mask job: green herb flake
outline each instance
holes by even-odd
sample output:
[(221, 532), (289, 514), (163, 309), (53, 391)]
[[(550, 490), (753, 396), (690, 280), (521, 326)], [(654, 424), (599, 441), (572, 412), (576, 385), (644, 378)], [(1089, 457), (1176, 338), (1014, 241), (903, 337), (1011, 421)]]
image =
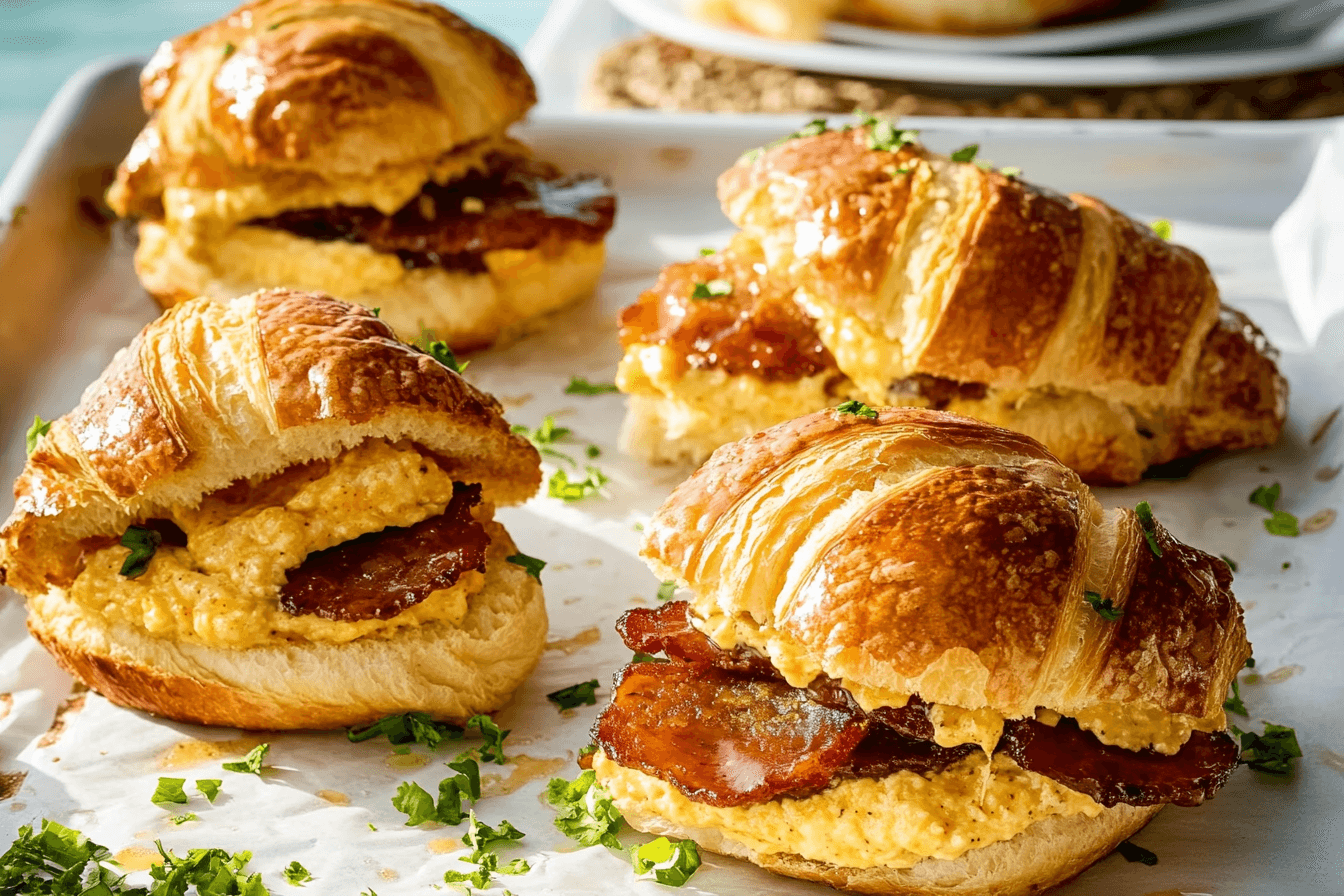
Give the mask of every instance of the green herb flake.
[(90, 840), (81, 833), (49, 820), (43, 820), (40, 832), (35, 834), (30, 824), (21, 826), (13, 843), (0, 859), (0, 894), (48, 894), (58, 896), (148, 896), (145, 889), (124, 886), (124, 878), (106, 865), (114, 860), (107, 848)]
[(462, 805), (464, 799), (474, 803), (481, 798), (481, 787), (479, 766), (475, 759), (465, 753), (446, 765), (458, 773), (441, 781), (439, 785), (439, 796), (436, 812), (438, 820), (444, 824), (455, 825), (460, 824), (464, 817)]
[(27, 455), (31, 456), (35, 449), (40, 438), (48, 434), (52, 425), (52, 421), (45, 421), (39, 416), (35, 416), (32, 426), (27, 430), (26, 437), (26, 451)]
[(181, 815), (171, 816), (170, 821), (175, 825), (181, 826), (180, 825), (193, 821), (198, 821), (199, 817), (194, 813), (186, 813)]
[(601, 456), (601, 450), (596, 444), (589, 444), (586, 449), (586, 456), (591, 459), (595, 459)]
[(571, 376), (570, 381), (564, 390), (564, 394), (583, 395), (598, 395), (618, 392), (618, 387), (613, 383), (595, 383), (581, 377)]
[(1253, 656), (1248, 657), (1244, 665), (1244, 668), (1255, 668), (1256, 662)]
[(445, 740), (460, 740), (464, 734), (463, 728), (448, 723), (436, 722), (425, 712), (412, 712), (386, 717), (363, 729), (347, 729), (347, 737), (350, 742), (357, 743), (381, 736), (386, 736), (389, 742), (395, 746), (413, 743), (418, 743), (430, 749), (435, 749)]
[(970, 144), (951, 153), (950, 158), (953, 162), (968, 163), (973, 162), (980, 149), (979, 144)]
[(1279, 483), (1268, 486), (1258, 486), (1249, 497), (1249, 503), (1263, 508), (1270, 513), (1274, 512), (1281, 493), (1281, 487)]
[(525, 835), (506, 820), (501, 821), (498, 827), (493, 827), (479, 820), (472, 811), (469, 817), (468, 829), (463, 836), (463, 843), (472, 849), (471, 861), (475, 861), (485, 854), (505, 845), (511, 845), (514, 841), (521, 840)]
[(129, 578), (137, 578), (145, 573), (151, 560), (162, 542), (162, 535), (156, 530), (138, 526), (129, 526), (121, 538), (120, 544), (130, 550), (120, 569), (120, 575)]
[(667, 662), (668, 660), (645, 653), (637, 651), (632, 654), (631, 663), (654, 662)]
[(507, 759), (504, 753), (503, 742), (512, 731), (501, 729), (490, 716), (482, 714), (471, 717), (466, 724), (468, 729), (475, 727), (484, 741), (484, 745), (474, 750), (483, 762), (493, 761), (497, 764), (505, 764)]
[(1101, 618), (1107, 621), (1117, 621), (1123, 614), (1123, 610), (1115, 606), (1110, 598), (1103, 599), (1100, 593), (1089, 591), (1084, 591), (1084, 599)]
[(160, 777), (151, 800), (154, 804), (161, 805), (169, 804), (176, 805), (186, 804), (190, 799), (183, 789), (186, 779), (180, 778)]
[(197, 779), (195, 782), (195, 788), (213, 805), (221, 789), (222, 779)]
[(716, 255), (718, 250), (711, 248), (706, 247), (700, 249), (699, 253), (702, 257), (706, 257)]
[(546, 801), (558, 810), (554, 824), (562, 833), (584, 846), (602, 845), (617, 849), (622, 848), (615, 833), (624, 819), (610, 796), (596, 781), (595, 772), (590, 769), (582, 773), (572, 782), (559, 778), (552, 779), (547, 786)]
[(1157, 219), (1152, 222), (1151, 228), (1156, 235), (1161, 239), (1168, 242), (1172, 236), (1172, 223), (1166, 219)]
[(558, 706), (562, 710), (575, 708), (584, 705), (592, 706), (596, 704), (596, 690), (599, 685), (598, 679), (591, 680), (566, 687), (547, 694), (547, 699)]
[(891, 121), (868, 115), (861, 116), (860, 125), (868, 127), (867, 143), (870, 150), (888, 152), (898, 152), (903, 146), (918, 142), (918, 131), (897, 129)]
[(417, 826), (426, 822), (438, 820), (434, 798), (417, 783), (406, 781), (399, 785), (396, 794), (391, 801), (394, 808), (407, 816), (404, 826)]
[(1300, 533), (1299, 522), (1296, 516), (1285, 511), (1275, 510), (1270, 517), (1263, 520), (1264, 529), (1271, 535), (1285, 537), (1297, 537)]
[(662, 602), (670, 601), (674, 598), (677, 588), (676, 582), (669, 580), (661, 583), (657, 591), (657, 599)]
[(1230, 571), (1234, 574), (1238, 572), (1238, 566), (1236, 562), (1223, 553), (1220, 557), (1228, 567)]
[(511, 564), (518, 566), (524, 569), (529, 576), (540, 582), (541, 578), (540, 574), (547, 564), (545, 561), (520, 553), (506, 557), (506, 561)]
[(1126, 839), (1116, 847), (1116, 851), (1128, 862), (1139, 863), (1149, 866), (1158, 865), (1158, 856), (1154, 853)]
[(246, 850), (233, 854), (221, 849), (190, 849), (185, 856), (178, 856), (163, 847), (161, 842), (155, 841), (163, 861), (150, 867), (150, 875), (156, 883), (149, 891), (156, 896), (175, 896), (188, 893), (192, 886), (200, 896), (228, 896), (233, 893), (242, 896), (269, 896), (270, 890), (264, 886), (260, 873), (247, 874), (246, 867), (253, 855)]
[(1159, 558), (1163, 556), (1163, 551), (1157, 540), (1156, 523), (1149, 503), (1145, 501), (1137, 504), (1135, 508), (1135, 512), (1139, 522), (1141, 530), (1153, 555)]
[(311, 874), (299, 861), (293, 861), (283, 870), (283, 875), (288, 883), (294, 886), (300, 886), (309, 881), (314, 880)]
[(641, 877), (650, 877), (660, 884), (677, 887), (684, 885), (701, 865), (701, 859), (696, 844), (691, 840), (672, 841), (665, 837), (658, 837), (654, 841), (631, 848), (630, 855), (635, 873)]
[(445, 367), (461, 375), (469, 365), (470, 361), (459, 362), (446, 342), (436, 340), (428, 343), (425, 350), (428, 354)]
[(1258, 771), (1278, 776), (1288, 776), (1291, 772), (1293, 759), (1303, 757), (1293, 728), (1266, 722), (1263, 734), (1241, 731), (1233, 726), (1232, 731), (1241, 738), (1241, 762)]
[(876, 419), (878, 415), (877, 411), (864, 403), (854, 400), (849, 400), (839, 405), (835, 408), (839, 413), (848, 414), (867, 419)]
[(812, 137), (825, 133), (829, 130), (827, 119), (814, 119), (802, 128), (792, 134), (789, 139)]
[(707, 300), (731, 295), (733, 291), (733, 283), (725, 279), (716, 279), (706, 282), (695, 282), (691, 295), (692, 300)]
[(1231, 694), (1223, 704), (1225, 711), (1234, 713), (1246, 717), (1249, 715), (1241, 696), (1239, 688), (1239, 680), (1234, 678), (1230, 684)]
[(568, 502), (572, 502), (600, 494), (610, 479), (597, 468), (587, 464), (585, 479), (571, 481), (564, 470), (558, 468), (548, 480), (548, 496)]
[(263, 763), (270, 747), (269, 743), (262, 743), (250, 751), (242, 760), (222, 763), (223, 769), (229, 771), (254, 774), (260, 776), (263, 768)]
[(517, 423), (511, 426), (511, 432), (528, 440), (543, 456), (563, 461), (574, 467), (574, 460), (567, 455), (550, 447), (570, 435), (572, 430), (565, 427), (557, 426), (553, 415), (546, 415), (538, 427), (532, 429)]
[(578, 758), (581, 759), (592, 755), (597, 752), (598, 748), (595, 744), (590, 744), (581, 748), (578, 754)]
[(370, 309), (374, 317), (380, 318), (381, 306), (375, 306)]
[(1005, 177), (1011, 179), (1020, 179), (1022, 174), (1022, 168), (1015, 166), (1006, 166), (999, 169), (999, 173)]
[(224, 58), (228, 58), (236, 52), (236, 45), (231, 42), (226, 42), (223, 48), (223, 54)]

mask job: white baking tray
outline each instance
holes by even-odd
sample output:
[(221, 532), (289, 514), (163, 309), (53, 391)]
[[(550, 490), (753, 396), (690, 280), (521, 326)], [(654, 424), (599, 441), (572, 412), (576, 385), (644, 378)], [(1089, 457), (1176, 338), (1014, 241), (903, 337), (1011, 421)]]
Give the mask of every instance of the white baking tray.
[[(1344, 667), (1337, 654), (1344, 637), (1344, 527), (1292, 540), (1267, 536), (1246, 496), (1259, 483), (1282, 482), (1285, 508), (1304, 517), (1326, 506), (1344, 510), (1344, 478), (1317, 482), (1316, 470), (1342, 462), (1344, 425), (1337, 423), (1312, 444), (1317, 423), (1339, 402), (1344, 359), (1305, 346), (1284, 306), (1266, 229), (1299, 188), (1318, 140), (1311, 132), (1262, 126), (1228, 132), (1200, 127), (1161, 134), (1120, 127), (1011, 127), (1009, 122), (929, 122), (926, 137), (938, 149), (981, 141), (982, 154), (1063, 190), (1087, 189), (1140, 216), (1173, 218), (1177, 237), (1205, 253), (1229, 302), (1246, 309), (1284, 350), (1283, 366), (1294, 388), (1290, 421), (1279, 448), (1220, 457), (1199, 467), (1189, 479), (1100, 492), (1108, 506), (1147, 500), (1178, 537), (1239, 562), (1238, 589), (1264, 681), (1242, 688), (1253, 717), (1296, 725), (1306, 755), (1291, 780), (1273, 780), (1242, 769), (1215, 800), (1196, 810), (1168, 809), (1135, 839), (1161, 857), (1155, 868), (1107, 858), (1060, 892), (1072, 896), (1175, 893), (1336, 895), (1342, 893), (1340, 832), (1344, 809)], [(527, 857), (534, 871), (502, 883), (517, 893), (663, 893), (655, 884), (634, 881), (625, 857), (601, 848), (576, 850), (555, 831), (539, 796), (552, 766), (568, 777), (598, 706), (561, 715), (544, 700), (548, 691), (596, 676), (604, 702), (612, 675), (629, 656), (611, 629), (623, 609), (652, 602), (657, 583), (635, 558), (636, 529), (686, 471), (649, 469), (616, 454), (614, 443), (624, 399), (562, 395), (571, 374), (609, 381), (619, 356), (612, 315), (652, 281), (659, 264), (725, 240), (729, 227), (713, 200), (714, 177), (742, 151), (796, 127), (797, 121), (609, 117), (536, 119), (522, 136), (565, 167), (610, 173), (621, 199), (607, 273), (594, 300), (560, 317), (547, 333), (473, 359), (467, 377), (504, 400), (512, 420), (534, 426), (548, 412), (576, 432), (573, 455), (597, 444), (611, 497), (567, 505), (543, 497), (502, 515), (523, 551), (551, 562), (543, 575), (555, 644), (499, 722), (512, 730), (511, 752), (535, 759), (497, 770), (520, 786), (485, 798), (476, 808), (492, 824), (506, 817), (529, 836), (505, 857)], [(0, 772), (27, 773), (18, 793), (0, 802), (0, 847), (43, 814), (81, 829), (135, 865), (156, 837), (180, 853), (189, 846), (248, 849), (274, 893), (290, 892), (279, 870), (298, 859), (317, 877), (308, 892), (352, 894), (371, 888), (382, 896), (425, 892), (457, 863), (453, 840), (462, 829), (407, 829), (389, 803), (399, 781), (413, 778), (431, 791), (448, 770), (416, 747), (407, 759), (383, 744), (349, 745), (340, 733), (267, 735), (275, 770), (264, 779), (219, 772), (218, 759), (179, 769), (163, 757), (176, 744), (209, 740), (237, 753), (239, 733), (162, 722), (91, 696), (51, 744), (41, 740), (71, 682), (23, 633), (21, 600), (0, 595), (0, 692), (13, 695), (0, 724)], [(18, 224), (0, 232), (0, 474), (9, 482), (23, 462), (23, 433), (35, 412), (51, 419), (74, 406), (83, 387), (157, 310), (136, 284), (121, 229), (100, 230), (83, 219), (78, 199), (96, 194), (102, 171), (117, 163), (140, 124), (134, 63), (113, 61), (89, 68), (64, 88), (0, 191), (0, 221), (18, 204), (27, 207)], [(686, 892), (727, 896), (768, 893), (820, 896), (825, 888), (772, 876), (736, 861), (708, 856)], [(226, 797), (214, 806), (191, 804), (201, 820), (177, 827), (148, 798), (162, 775), (224, 778)], [(318, 791), (341, 791), (349, 805), (324, 801)]]

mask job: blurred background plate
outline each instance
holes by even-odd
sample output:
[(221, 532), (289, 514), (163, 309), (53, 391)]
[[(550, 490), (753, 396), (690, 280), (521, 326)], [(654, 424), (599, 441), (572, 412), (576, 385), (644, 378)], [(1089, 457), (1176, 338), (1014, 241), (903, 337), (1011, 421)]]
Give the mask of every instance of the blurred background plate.
[(930, 52), (984, 54), (1054, 54), (1093, 50), (1173, 37), (1217, 28), (1266, 16), (1300, 4), (1299, 0), (1168, 0), (1151, 8), (1128, 14), (1082, 23), (1053, 26), (1022, 33), (974, 36), (919, 33), (867, 26), (846, 22), (832, 22), (827, 27), (827, 37), (840, 42)]
[(710, 25), (688, 15), (681, 0), (609, 0), (616, 9), (636, 24), (672, 41), (724, 54), (809, 71), (873, 78), (904, 79), (951, 84), (1100, 86), (1167, 84), (1237, 78), (1316, 68), (1344, 61), (1344, 5), (1335, 0), (1324, 0), (1292, 8), (1283, 16), (1145, 44), (1125, 52), (1078, 56), (1024, 56), (914, 51), (836, 43), (781, 41)]

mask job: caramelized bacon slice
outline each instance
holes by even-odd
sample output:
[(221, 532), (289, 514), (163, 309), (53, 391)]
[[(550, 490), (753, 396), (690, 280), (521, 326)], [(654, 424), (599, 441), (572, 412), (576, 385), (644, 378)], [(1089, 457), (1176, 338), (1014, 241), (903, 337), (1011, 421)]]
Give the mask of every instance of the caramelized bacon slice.
[(456, 483), (452, 500), (442, 514), (406, 528), (388, 528), (309, 555), (298, 568), (290, 571), (279, 600), (283, 609), (292, 615), (310, 614), (337, 621), (390, 618), (426, 598), (434, 591), (451, 587), (466, 570), (484, 571), (489, 537), (482, 525), (472, 516), (471, 509), (480, 502), (481, 486)]
[(1101, 743), (1092, 733), (1081, 730), (1073, 720), (1063, 719), (1054, 727), (1029, 719), (1008, 721), (997, 751), (1006, 753), (1022, 768), (1044, 775), (1109, 807), (1122, 803), (1130, 805), (1156, 805), (1170, 802), (1183, 806), (1197, 806), (1223, 786), (1237, 766), (1239, 751), (1237, 744), (1227, 733), (1195, 732), (1176, 755), (1165, 755), (1152, 750), (1133, 751)]
[(930, 740), (910, 737), (882, 724), (872, 724), (867, 736), (851, 756), (849, 763), (838, 771), (841, 775), (864, 778), (881, 778), (903, 770), (922, 774), (938, 772), (981, 749), (977, 745), (967, 744), (949, 748), (940, 746)]
[(861, 714), (819, 704), (808, 698), (808, 693), (777, 680), (751, 680), (711, 667), (675, 662), (631, 664), (619, 675), (611, 702), (594, 725), (594, 738), (607, 756), (627, 767), (661, 778), (695, 801), (715, 806), (734, 806), (764, 802), (782, 794), (812, 791), (827, 786), (838, 769), (845, 766), (868, 729)]
[(760, 677), (779, 678), (777, 672), (765, 657), (747, 648), (725, 650), (717, 646), (704, 634), (692, 626), (689, 605), (687, 601), (672, 601), (653, 609), (634, 609), (625, 613), (617, 622), (617, 630), (626, 646), (632, 650), (648, 654), (664, 653), (668, 658), (690, 663), (698, 663), (737, 672), (749, 672)]

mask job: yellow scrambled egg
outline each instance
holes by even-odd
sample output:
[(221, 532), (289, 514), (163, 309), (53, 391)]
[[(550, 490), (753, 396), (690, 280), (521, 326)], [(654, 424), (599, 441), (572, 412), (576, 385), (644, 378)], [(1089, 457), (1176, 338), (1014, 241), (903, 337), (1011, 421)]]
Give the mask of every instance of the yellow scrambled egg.
[[(292, 616), (281, 608), (278, 599), (288, 571), (303, 562), (307, 555), (391, 526), (408, 526), (444, 512), (453, 495), (453, 477), (412, 447), (371, 440), (338, 456), (335, 460), (294, 467), (262, 483), (238, 485), (205, 498), (199, 507), (175, 511), (170, 518), (187, 534), (187, 547), (160, 546), (143, 575), (129, 579), (119, 573), (129, 549), (114, 544), (93, 554), (69, 591), (78, 605), (159, 636), (219, 647), (241, 648), (296, 639), (343, 643), (372, 633), (437, 620), (457, 625), (466, 614), (468, 596), (483, 587), (483, 573), (466, 571), (452, 588), (437, 591), (424, 601), (391, 618), (340, 622), (309, 615)], [(489, 509), (477, 507), (477, 518), (487, 521)]]
[(808, 859), (857, 868), (909, 868), (924, 858), (955, 859), (971, 850), (1012, 838), (1047, 817), (1081, 815), (1094, 818), (1103, 810), (1095, 801), (1040, 775), (1023, 770), (1005, 756), (994, 756), (986, 784), (986, 755), (978, 752), (941, 772), (927, 775), (904, 771), (879, 779), (848, 779), (806, 798), (785, 797), (750, 806), (716, 807), (692, 801), (663, 780), (620, 766), (599, 752), (593, 757), (597, 778), (610, 793), (619, 809), (651, 811), (681, 826), (719, 828), (727, 836), (762, 854), (794, 853)]

